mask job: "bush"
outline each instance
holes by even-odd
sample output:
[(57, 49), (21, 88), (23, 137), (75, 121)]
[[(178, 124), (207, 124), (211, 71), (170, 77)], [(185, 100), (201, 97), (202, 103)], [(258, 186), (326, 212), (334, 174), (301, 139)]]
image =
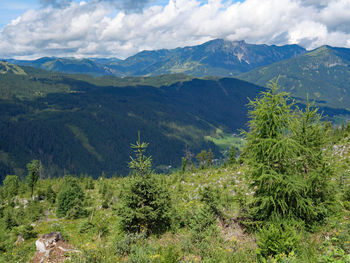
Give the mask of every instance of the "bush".
[(199, 208), (195, 210), (190, 220), (190, 224), (189, 224), (191, 236), (192, 243), (199, 243), (201, 242), (210, 236), (211, 236), (217, 232), (216, 220), (214, 216), (206, 206)]
[(152, 257), (152, 251), (150, 250), (146, 244), (140, 245), (136, 245), (136, 244), (131, 246), (131, 250), (129, 255), (129, 259), (128, 262), (133, 263), (150, 263), (154, 262), (151, 257)]
[(75, 219), (85, 217), (89, 214), (88, 213), (83, 207), (83, 205), (81, 201), (80, 200), (76, 200), (74, 206), (70, 209), (68, 210), (66, 214), (66, 218), (71, 219)]
[(27, 224), (25, 225), (20, 226), (16, 229), (16, 233), (17, 235), (21, 234), (23, 236), (24, 240), (31, 239), (31, 238), (35, 238), (37, 237), (37, 233), (34, 230), (33, 226), (29, 225), (31, 224)]
[(156, 256), (160, 255), (157, 257), (153, 257), (158, 259), (153, 261), (157, 262), (162, 263), (174, 263), (181, 262), (182, 258), (180, 249), (176, 246), (172, 245), (169, 245), (165, 247), (162, 247), (160, 250), (158, 255), (157, 253)]
[(77, 216), (81, 216), (85, 215), (83, 212), (81, 207), (84, 200), (84, 193), (79, 185), (79, 183), (77, 179), (69, 176), (64, 178), (64, 182), (58, 195), (57, 200), (58, 198), (58, 203), (57, 216), (59, 217), (63, 217), (67, 215), (70, 210), (72, 210), (69, 215), (69, 216), (73, 217)]
[(10, 199), (14, 197), (18, 194), (19, 182), (18, 177), (15, 175), (7, 175), (3, 182), (4, 195), (5, 197)]
[(52, 204), (54, 204), (56, 201), (56, 192), (53, 190), (51, 185), (48, 185), (45, 192), (45, 196), (46, 200), (50, 202)]
[(27, 217), (32, 221), (36, 221), (40, 219), (43, 214), (43, 209), (41, 203), (37, 200), (33, 200), (35, 201), (29, 201), (25, 212)]
[(79, 233), (81, 234), (86, 233), (90, 233), (94, 231), (94, 227), (96, 227), (89, 221), (85, 221), (80, 225), (79, 229)]
[(4, 212), (4, 218), (5, 228), (11, 230), (12, 228), (17, 226), (18, 224), (12, 207), (7, 207)]
[(281, 221), (277, 220), (268, 223), (259, 230), (257, 234), (258, 255), (264, 258), (272, 257), (281, 254), (285, 254), (287, 255), (291, 252), (296, 250), (301, 239), (301, 235), (299, 232), (299, 225), (295, 222), (291, 222), (287, 220)]
[(123, 256), (127, 256), (130, 253), (132, 245), (136, 244), (136, 243), (144, 240), (145, 238), (145, 233), (127, 233), (123, 235), (117, 235), (115, 243), (116, 243), (115, 250), (115, 252), (119, 255)]
[(206, 206), (209, 212), (215, 216), (217, 216), (222, 217), (223, 215), (222, 211), (221, 198), (220, 190), (211, 186), (207, 186), (200, 190), (199, 195), (200, 201), (202, 201)]
[(86, 177), (85, 180), (85, 189), (89, 190), (93, 190), (95, 187), (93, 178), (89, 176), (90, 177)]

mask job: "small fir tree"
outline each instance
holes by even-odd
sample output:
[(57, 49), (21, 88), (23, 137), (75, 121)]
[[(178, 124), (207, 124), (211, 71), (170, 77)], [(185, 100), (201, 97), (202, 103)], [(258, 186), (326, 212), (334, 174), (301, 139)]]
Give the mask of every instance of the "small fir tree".
[(119, 209), (119, 213), (121, 220), (121, 228), (129, 232), (138, 233), (142, 232), (151, 233), (160, 233), (166, 230), (170, 225), (170, 200), (169, 193), (163, 185), (151, 172), (151, 157), (146, 157), (144, 153), (149, 143), (141, 142), (139, 133), (137, 143), (131, 145), (136, 154), (136, 157), (131, 159), (129, 166), (133, 170), (133, 174), (129, 177), (121, 191), (120, 198), (122, 206)]

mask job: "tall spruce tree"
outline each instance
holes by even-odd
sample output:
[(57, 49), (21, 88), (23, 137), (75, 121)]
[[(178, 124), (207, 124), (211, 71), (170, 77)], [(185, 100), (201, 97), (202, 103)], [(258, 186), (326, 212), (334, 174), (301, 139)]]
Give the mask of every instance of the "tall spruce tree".
[(294, 103), (286, 92), (277, 92), (278, 86), (277, 81), (269, 83), (267, 91), (263, 91), (257, 99), (250, 102), (251, 109), (249, 113), (250, 118), (249, 125), (250, 131), (246, 133), (247, 143), (243, 151), (244, 160), (250, 169), (251, 189), (255, 192), (251, 207), (251, 212), (255, 220), (267, 220), (274, 216), (298, 218), (303, 220), (307, 223), (322, 219), (327, 213), (329, 204), (333, 196), (330, 190), (329, 178), (332, 172), (324, 156), (322, 149), (325, 143), (324, 137), (326, 130), (319, 114), (308, 105), (305, 111), (298, 109), (292, 110)]

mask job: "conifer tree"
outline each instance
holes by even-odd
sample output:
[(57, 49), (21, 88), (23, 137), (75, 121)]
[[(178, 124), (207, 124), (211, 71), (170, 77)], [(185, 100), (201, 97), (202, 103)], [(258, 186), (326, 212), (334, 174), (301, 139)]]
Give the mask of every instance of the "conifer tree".
[(33, 198), (34, 189), (35, 185), (39, 179), (39, 174), (42, 167), (41, 163), (37, 160), (32, 160), (31, 162), (27, 164), (27, 168), (28, 172), (27, 181), (28, 184), (31, 189), (31, 197)]
[(77, 178), (70, 176), (66, 176), (59, 192), (57, 198), (58, 205), (56, 213), (58, 217), (62, 217), (66, 216), (78, 218), (79, 217), (83, 217), (87, 214), (82, 205), (85, 198), (84, 192), (80, 186)]
[(233, 145), (232, 145), (229, 150), (228, 163), (231, 166), (235, 164), (236, 164), (237, 148)]
[(187, 159), (184, 157), (182, 157), (181, 174), (182, 173), (183, 175), (186, 171), (187, 165)]
[(243, 152), (244, 160), (250, 169), (251, 187), (255, 192), (252, 204), (252, 215), (257, 220), (266, 220), (274, 216), (293, 217), (301, 219), (308, 223), (324, 218), (329, 202), (332, 198), (330, 191), (329, 178), (331, 171), (323, 156), (322, 147), (324, 143), (325, 129), (316, 110), (311, 110), (309, 103), (304, 112), (298, 109), (294, 112), (291, 108), (294, 104), (286, 92), (277, 92), (278, 87), (277, 81), (269, 83), (268, 90), (261, 93), (260, 97), (250, 103), (251, 110), (249, 111), (250, 119), (249, 126), (250, 130), (246, 135), (248, 140)]
[(18, 194), (19, 181), (17, 176), (15, 175), (7, 175), (3, 182), (4, 190), (4, 194), (9, 200)]
[(166, 230), (170, 225), (170, 199), (168, 191), (156, 177), (151, 173), (151, 157), (146, 157), (144, 153), (149, 143), (141, 142), (139, 133), (137, 143), (130, 146), (135, 150), (136, 158), (131, 157), (129, 165), (133, 172), (126, 182), (120, 194), (121, 206), (119, 209), (119, 213), (121, 220), (121, 228), (127, 231), (136, 233), (140, 232), (153, 233), (160, 233)]

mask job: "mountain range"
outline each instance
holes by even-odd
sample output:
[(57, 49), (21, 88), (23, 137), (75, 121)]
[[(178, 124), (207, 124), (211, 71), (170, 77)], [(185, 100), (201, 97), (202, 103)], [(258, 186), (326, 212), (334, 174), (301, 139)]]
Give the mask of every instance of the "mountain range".
[(249, 44), (244, 41), (231, 41), (216, 39), (199, 45), (180, 48), (145, 51), (140, 52), (123, 60), (115, 58), (86, 58), (82, 59), (68, 58), (42, 58), (35, 60), (18, 60), (10, 59), (6, 61), (21, 66), (29, 66), (46, 70), (74, 74), (87, 74), (95, 76), (110, 76), (129, 77), (140, 76), (145, 77), (177, 74), (182, 79), (187, 74), (187, 79), (194, 77), (235, 77), (265, 87), (267, 82), (279, 76), (279, 82), (283, 90), (290, 92), (292, 96), (302, 101), (308, 96), (310, 100), (315, 100), (319, 106), (349, 109), (350, 101), (350, 89), (349, 85), (350, 75), (350, 49), (324, 46), (308, 51), (297, 45), (288, 45), (280, 46), (260, 44)]
[(198, 77), (207, 76), (233, 76), (248, 71), (257, 67), (264, 66), (282, 60), (297, 56), (306, 52), (306, 50), (298, 45), (270, 46), (263, 44), (264, 45), (249, 44), (244, 41), (229, 41), (220, 39), (216, 39), (197, 46), (193, 46), (173, 49), (166, 49), (150, 51), (143, 51), (136, 54), (123, 60), (113, 58), (99, 59), (87, 58), (83, 59), (46, 57), (30, 61), (9, 59), (9, 62), (19, 65), (26, 66), (30, 66), (47, 70), (68, 73), (90, 74), (94, 75), (137, 76), (150, 76), (166, 74), (182, 73)]

